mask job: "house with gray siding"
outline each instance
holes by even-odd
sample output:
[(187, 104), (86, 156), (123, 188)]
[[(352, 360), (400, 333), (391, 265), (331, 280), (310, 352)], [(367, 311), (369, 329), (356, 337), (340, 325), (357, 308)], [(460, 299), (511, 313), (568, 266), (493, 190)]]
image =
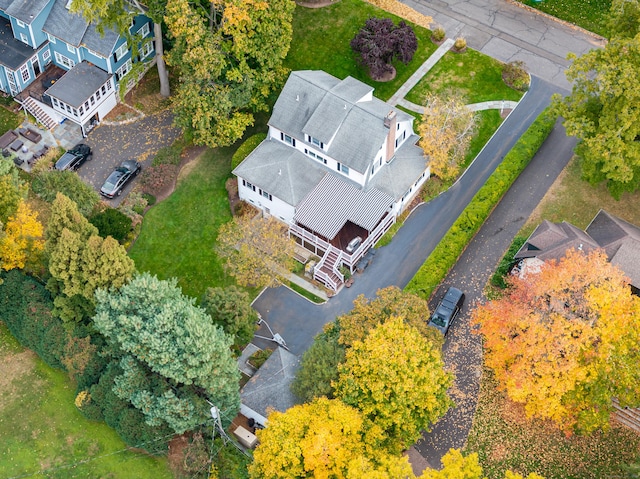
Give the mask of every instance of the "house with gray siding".
[[(114, 107), (118, 100), (118, 91), (122, 88), (129, 89), (138, 79), (127, 78), (127, 84), (123, 86), (122, 81), (131, 70), (136, 62), (152, 63), (154, 59), (153, 30), (151, 21), (146, 15), (132, 15), (130, 33), (137, 43), (137, 57), (133, 58), (131, 49), (124, 37), (111, 30), (106, 30), (101, 34), (95, 25), (87, 22), (82, 15), (69, 11), (71, 0), (0, 0), (0, 90), (12, 96), (44, 126), (50, 128), (67, 119), (78, 124), (85, 135), (94, 126)], [(62, 82), (62, 86), (54, 87), (56, 82)]]
[[(351, 77), (341, 80), (323, 71), (296, 71), (291, 73), (273, 109), (267, 138), (232, 172), (238, 177), (239, 198), (288, 224), (290, 234), (303, 247), (322, 258), (314, 268), (314, 277), (336, 291), (345, 279), (339, 269), (344, 266), (353, 272), (364, 255), (389, 228), (418, 192), (429, 176), (429, 167), (423, 152), (417, 145), (418, 138), (413, 131), (413, 117), (373, 96), (373, 88)], [(347, 247), (354, 238), (361, 238), (355, 248)]]

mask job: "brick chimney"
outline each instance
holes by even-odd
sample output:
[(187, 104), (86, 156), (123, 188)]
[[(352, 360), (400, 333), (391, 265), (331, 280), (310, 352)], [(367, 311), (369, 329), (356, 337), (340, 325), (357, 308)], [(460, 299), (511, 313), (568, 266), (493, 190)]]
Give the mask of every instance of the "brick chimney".
[(396, 130), (397, 120), (395, 111), (391, 110), (384, 119), (384, 126), (389, 129), (387, 137), (386, 157), (385, 161), (388, 162), (393, 158), (395, 149)]

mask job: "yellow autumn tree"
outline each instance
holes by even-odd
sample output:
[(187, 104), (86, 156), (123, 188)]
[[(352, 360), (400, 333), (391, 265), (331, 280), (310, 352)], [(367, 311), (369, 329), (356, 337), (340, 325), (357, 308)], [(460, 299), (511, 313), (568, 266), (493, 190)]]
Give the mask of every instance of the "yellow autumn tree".
[(524, 404), (527, 415), (550, 419), (567, 432), (576, 429), (586, 432), (599, 428), (608, 429), (613, 397), (625, 405), (640, 405), (640, 349), (640, 298), (632, 295), (623, 273), (608, 262), (605, 252), (597, 251), (588, 254), (581, 251), (570, 250), (562, 260), (546, 263), (540, 273), (527, 275), (524, 279), (511, 278), (509, 291), (503, 298), (486, 303), (473, 311), (473, 323), (479, 326), (479, 332), (484, 336), (485, 362), (494, 372), (499, 385), (512, 400)]
[(225, 262), (225, 268), (236, 280), (239, 285), (256, 287), (275, 286), (285, 280), (285, 275), (293, 268), (294, 262), (295, 243), (287, 234), (287, 225), (273, 218), (266, 219), (259, 217), (251, 217), (247, 215), (234, 218), (231, 222), (222, 225), (219, 231), (216, 250), (218, 254)]
[(372, 330), (363, 341), (355, 341), (347, 351), (345, 360), (338, 368), (340, 377), (335, 385), (335, 396), (361, 411), (366, 423), (368, 442), (396, 454), (413, 444), (420, 436), (422, 430), (427, 429), (443, 415), (452, 404), (446, 390), (453, 384), (453, 375), (445, 371), (439, 347), (424, 338), (417, 329), (406, 324), (401, 317), (394, 317)]
[(0, 262), (4, 270), (10, 270), (16, 268), (24, 268), (27, 262), (35, 260), (44, 248), (43, 229), (43, 225), (37, 220), (38, 213), (32, 210), (24, 200), (19, 201), (16, 213), (8, 219), (3, 236), (0, 240)]
[(458, 173), (460, 165), (466, 154), (475, 129), (475, 114), (465, 106), (461, 98), (455, 96), (443, 97), (435, 95), (428, 95), (425, 110), (421, 123), (417, 126), (421, 137), (419, 143), (429, 161), (430, 173), (444, 180), (455, 178)]
[[(275, 411), (270, 414), (268, 426), (257, 433), (260, 442), (254, 453), (253, 463), (249, 467), (249, 476), (256, 479), (295, 478), (350, 478), (357, 479), (366, 477), (395, 478), (412, 477), (410, 466), (405, 458), (392, 457), (380, 450), (375, 454), (369, 454), (365, 443), (362, 418), (357, 410), (337, 400), (319, 398), (310, 403), (292, 407), (283, 413)], [(392, 473), (396, 475), (363, 475), (373, 471)]]

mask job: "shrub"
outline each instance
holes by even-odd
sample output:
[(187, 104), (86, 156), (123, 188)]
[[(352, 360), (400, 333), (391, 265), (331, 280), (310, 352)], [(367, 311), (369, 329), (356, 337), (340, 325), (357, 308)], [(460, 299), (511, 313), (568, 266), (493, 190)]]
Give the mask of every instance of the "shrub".
[(530, 81), (530, 75), (526, 72), (524, 62), (520, 61), (513, 61), (503, 65), (502, 77), (503, 81), (510, 87), (520, 91), (525, 91), (528, 89)]
[(514, 262), (514, 256), (522, 246), (526, 242), (527, 238), (523, 236), (515, 236), (511, 245), (501, 260), (496, 270), (491, 279), (491, 284), (496, 287), (503, 289), (507, 287), (505, 277), (509, 272)]
[(492, 211), (495, 206), (536, 153), (553, 128), (557, 116), (551, 107), (547, 107), (538, 117), (509, 152), (484, 185), (477, 193), (406, 287), (405, 290), (428, 300), (434, 290), (440, 283), (457, 260), (459, 256)]
[(152, 162), (152, 166), (156, 166), (166, 164), (175, 165), (179, 165), (181, 161), (182, 146), (176, 142), (171, 145), (160, 148), (156, 154)]
[(266, 133), (258, 133), (253, 135), (243, 142), (241, 146), (237, 149), (232, 158), (231, 165), (232, 170), (236, 168), (262, 141), (266, 139), (267, 135)]
[(49, 150), (45, 155), (40, 158), (32, 165), (31, 170), (32, 175), (38, 175), (45, 171), (51, 170), (56, 161), (64, 154), (64, 149), (57, 147)]
[(417, 48), (417, 38), (412, 28), (403, 21), (396, 26), (390, 18), (379, 18), (371, 17), (366, 22), (364, 26), (351, 41), (351, 47), (358, 57), (358, 62), (367, 69), (373, 78), (380, 78), (393, 71), (392, 62), (397, 59), (406, 65), (410, 62)]
[(68, 197), (76, 203), (81, 214), (87, 217), (89, 216), (99, 201), (99, 196), (90, 186), (83, 182), (75, 172), (71, 171), (44, 171), (35, 176), (32, 182), (32, 189), (36, 195), (46, 202), (53, 203), (58, 192), (62, 193)]
[(157, 196), (167, 188), (175, 179), (178, 173), (178, 169), (177, 165), (163, 164), (162, 165), (152, 166), (143, 170), (140, 180), (145, 192)]
[(466, 50), (467, 44), (466, 39), (463, 38), (463, 37), (459, 37), (455, 39), (454, 46), (453, 46), (455, 50), (459, 52), (464, 50), (465, 48)]
[(105, 210), (95, 214), (90, 217), (89, 220), (98, 230), (100, 236), (104, 237), (111, 236), (122, 244), (124, 242), (132, 228), (132, 219), (125, 214), (118, 210), (113, 208), (108, 208)]
[(434, 43), (438, 43), (444, 40), (446, 35), (445, 29), (440, 25), (439, 25), (435, 27), (436, 28), (432, 31), (432, 35), (431, 38)]
[(147, 206), (153, 206), (156, 202), (156, 197), (148, 193), (143, 193), (142, 196), (147, 202)]
[(266, 361), (269, 358), (273, 351), (272, 349), (268, 349), (264, 350), (259, 350), (255, 352), (250, 356), (248, 360), (251, 365), (257, 369), (259, 369)]

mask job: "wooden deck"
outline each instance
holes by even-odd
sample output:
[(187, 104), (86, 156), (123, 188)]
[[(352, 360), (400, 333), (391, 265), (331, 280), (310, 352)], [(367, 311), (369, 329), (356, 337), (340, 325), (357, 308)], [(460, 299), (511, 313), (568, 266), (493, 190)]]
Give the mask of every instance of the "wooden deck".
[(15, 97), (18, 101), (23, 102), (25, 98), (30, 96), (43, 103), (43, 93), (54, 83), (66, 73), (67, 71), (51, 63), (41, 74), (36, 77), (34, 81), (30, 84), (20, 93)]

